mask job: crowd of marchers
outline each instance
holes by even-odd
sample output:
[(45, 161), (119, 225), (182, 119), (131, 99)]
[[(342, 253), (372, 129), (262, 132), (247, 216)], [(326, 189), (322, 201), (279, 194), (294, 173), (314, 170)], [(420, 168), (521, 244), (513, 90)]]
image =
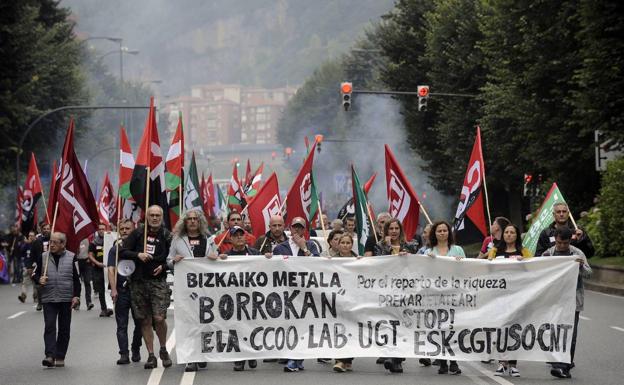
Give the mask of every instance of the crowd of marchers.
[[(451, 225), (443, 220), (426, 225), (414, 239), (406, 240), (401, 222), (387, 213), (377, 214), (375, 225), (376, 231), (367, 239), (363, 255), (358, 254), (355, 217), (350, 216), (330, 221), (325, 215), (320, 223), (327, 224), (327, 248), (306, 235), (321, 229), (308, 229), (306, 220), (299, 217), (292, 218), (287, 225), (280, 215), (271, 216), (268, 231), (257, 239), (252, 233), (249, 219), (232, 210), (220, 227), (208, 222), (201, 210), (185, 211), (171, 232), (163, 224), (163, 211), (158, 205), (146, 209), (145, 224), (136, 225), (130, 220), (121, 220), (117, 229), (118, 238), (106, 256), (104, 246), (105, 225), (101, 224), (91, 240), (84, 240), (77, 255), (66, 249), (66, 234), (51, 231), (51, 224), (43, 222), (34, 230), (23, 236), (19, 225), (12, 225), (0, 241), (0, 253), (6, 265), (4, 269), (5, 280), (22, 287), (18, 299), (22, 304), (32, 299), (44, 317), (44, 367), (64, 367), (66, 354), (69, 344), (72, 311), (81, 309), (81, 295), (83, 286), (86, 310), (93, 310), (92, 296), (96, 296), (100, 304), (100, 317), (115, 317), (119, 352), (118, 366), (141, 361), (141, 346), (147, 351), (144, 369), (154, 369), (160, 364), (166, 368), (174, 364), (166, 347), (167, 315), (171, 299), (171, 291), (166, 275), (175, 273), (175, 266), (186, 259), (205, 258), (216, 263), (232, 255), (263, 255), (268, 259), (274, 255), (311, 256), (330, 258), (352, 257), (363, 258), (385, 255), (423, 254), (431, 257), (452, 256), (459, 264), (466, 256), (463, 249), (455, 243)], [(574, 326), (571, 349), (571, 363), (551, 363), (551, 375), (561, 378), (571, 378), (577, 337), (579, 316), (583, 308), (583, 279), (592, 273), (587, 259), (593, 255), (593, 246), (586, 232), (571, 222), (567, 204), (554, 204), (552, 224), (541, 232), (535, 255), (522, 246), (522, 235), (518, 227), (505, 218), (497, 216), (491, 225), (491, 235), (485, 238), (477, 258), (521, 260), (534, 257), (574, 255), (579, 265)], [(462, 372), (456, 361), (422, 359), (418, 362), (425, 367), (438, 365), (438, 373), (458, 375)], [(520, 377), (517, 361), (499, 361), (493, 375)], [(392, 373), (403, 373), (401, 357), (380, 357), (376, 362)], [(285, 372), (304, 371), (304, 360), (282, 358), (263, 361), (281, 363)], [(332, 369), (339, 373), (353, 371), (353, 358), (336, 357)], [(233, 369), (239, 371), (256, 368), (258, 364), (256, 360), (234, 362)], [(207, 368), (207, 362), (186, 363), (185, 371), (195, 371)], [(114, 309), (107, 308), (106, 294), (111, 295)], [(332, 359), (320, 357), (318, 363), (330, 364)], [(160, 350), (154, 351), (154, 333)], [(131, 342), (128, 333), (129, 326), (133, 329)], [(110, 286), (105, 288), (105, 274)]]

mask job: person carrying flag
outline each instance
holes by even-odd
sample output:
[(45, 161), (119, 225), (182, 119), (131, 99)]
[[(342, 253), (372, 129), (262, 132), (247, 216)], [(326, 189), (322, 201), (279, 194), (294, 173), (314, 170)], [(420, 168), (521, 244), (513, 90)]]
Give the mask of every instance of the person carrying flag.
[(164, 228), (163, 209), (157, 205), (151, 205), (146, 211), (146, 224), (133, 231), (125, 241), (119, 258), (131, 260), (135, 263), (135, 269), (131, 277), (130, 287), (132, 308), (136, 318), (141, 320), (143, 337), (149, 356), (143, 368), (148, 369), (153, 369), (157, 367), (157, 360), (154, 354), (154, 328), (160, 344), (159, 356), (164, 367), (168, 368), (173, 364), (166, 347), (167, 327), (166, 318), (171, 299), (171, 291), (166, 282), (167, 258), (170, 249), (171, 241), (170, 233)]
[(548, 249), (555, 245), (555, 233), (558, 228), (566, 227), (570, 229), (572, 233), (571, 241), (571, 245), (583, 251), (587, 258), (591, 258), (595, 252), (593, 244), (587, 233), (582, 228), (575, 226), (571, 219), (568, 205), (564, 202), (558, 202), (553, 205), (553, 215), (554, 221), (540, 233), (535, 253), (535, 255), (541, 255)]
[(43, 306), (45, 327), (44, 331), (45, 357), (41, 364), (46, 367), (65, 367), (64, 362), (70, 339), (71, 313), (73, 308), (79, 301), (81, 289), (77, 267), (77, 260), (73, 252), (66, 250), (66, 234), (59, 232), (54, 232), (49, 239), (50, 246), (49, 251), (43, 253), (42, 258), (37, 261), (39, 267), (47, 264), (48, 268), (44, 275), (40, 268), (35, 274), (35, 279), (41, 286), (40, 293)]
[[(230, 211), (227, 216), (227, 229), (215, 237), (215, 242), (218, 246), (219, 254), (226, 254), (228, 250), (232, 249), (232, 243), (230, 237), (230, 232), (226, 230), (233, 228), (235, 226), (242, 227), (242, 217), (240, 213), (236, 211)], [(245, 231), (245, 236), (247, 244), (252, 245), (256, 243), (256, 237), (252, 234)]]

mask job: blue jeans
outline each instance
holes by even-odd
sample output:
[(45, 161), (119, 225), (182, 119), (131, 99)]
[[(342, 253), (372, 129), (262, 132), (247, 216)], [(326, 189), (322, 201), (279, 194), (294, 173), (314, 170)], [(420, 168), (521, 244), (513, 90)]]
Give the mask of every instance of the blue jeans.
[[(118, 296), (115, 305), (115, 317), (117, 325), (117, 331), (116, 333), (120, 354), (128, 354), (128, 333), (129, 315), (131, 312), (131, 300), (129, 288), (120, 288), (118, 291)], [(131, 347), (133, 351), (139, 351), (142, 344), (142, 338), (141, 323), (135, 319), (132, 313), (134, 328)]]

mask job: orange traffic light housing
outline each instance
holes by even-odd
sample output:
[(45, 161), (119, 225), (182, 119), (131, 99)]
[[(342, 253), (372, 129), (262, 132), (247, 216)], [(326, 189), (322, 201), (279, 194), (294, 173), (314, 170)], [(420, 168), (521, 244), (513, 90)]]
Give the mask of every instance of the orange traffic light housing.
[(427, 85), (419, 85), (421, 86), (417, 86), (418, 102), (418, 111), (425, 111), (427, 110), (427, 106), (429, 95), (429, 86)]
[(345, 111), (349, 110), (351, 106), (351, 101), (353, 88), (351, 82), (342, 82), (340, 88), (342, 100), (342, 104)]

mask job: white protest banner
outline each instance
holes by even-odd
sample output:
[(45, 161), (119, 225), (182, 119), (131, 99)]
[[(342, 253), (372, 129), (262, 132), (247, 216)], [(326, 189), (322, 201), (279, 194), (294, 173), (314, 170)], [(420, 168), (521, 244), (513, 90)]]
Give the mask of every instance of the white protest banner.
[(174, 286), (177, 362), (226, 361), (268, 358), (369, 357), (421, 357), (462, 360), (512, 359), (551, 362), (569, 362), (575, 310), (575, 291), (579, 267), (572, 257), (543, 257), (520, 262), (507, 260), (475, 260), (410, 255), (364, 258), (274, 257), (270, 260), (260, 256), (231, 256), (226, 260), (184, 260), (176, 265)]

